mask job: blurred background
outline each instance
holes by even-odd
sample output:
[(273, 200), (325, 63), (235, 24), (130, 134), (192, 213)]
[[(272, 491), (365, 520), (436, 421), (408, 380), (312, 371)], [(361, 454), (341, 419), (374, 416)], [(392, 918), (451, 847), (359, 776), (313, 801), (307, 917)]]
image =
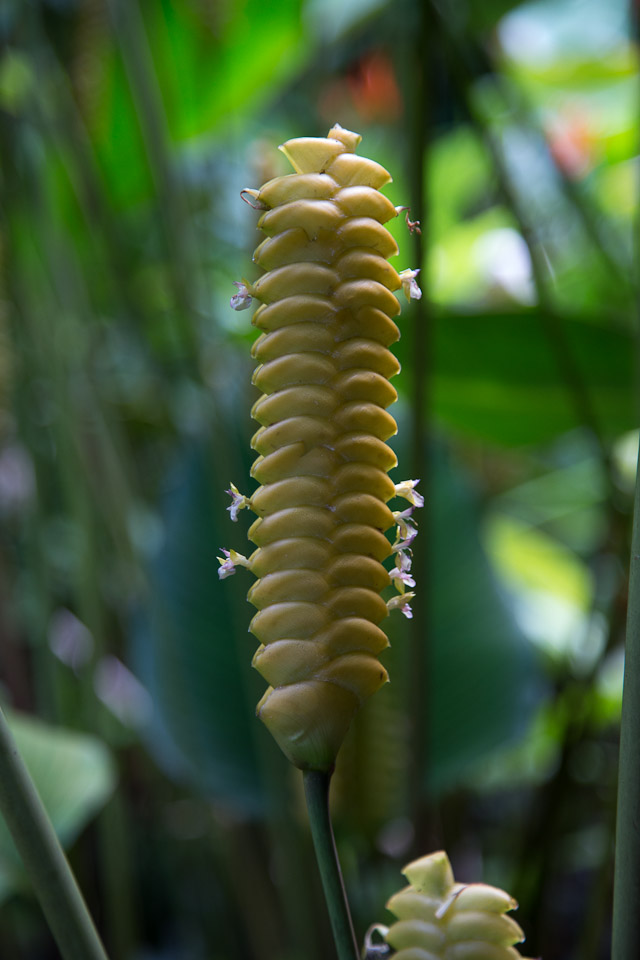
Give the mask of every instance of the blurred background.
[[(0, 692), (25, 757), (63, 840), (113, 960), (319, 960), (333, 954), (301, 800), (300, 781), (253, 715), (264, 685), (249, 665), (257, 642), (247, 634), (249, 576), (218, 582), (216, 555), (222, 545), (245, 551), (249, 517), (231, 525), (224, 491), (231, 481), (250, 491), (251, 315), (229, 310), (234, 280), (255, 278), (256, 214), (238, 194), (288, 170), (276, 146), (292, 136), (325, 134), (334, 121), (364, 134), (360, 152), (386, 165), (395, 179), (385, 192), (422, 221), (422, 236), (410, 235), (401, 217), (390, 226), (400, 245), (399, 269), (421, 266), (422, 302), (402, 309), (396, 480), (419, 476), (427, 499), (416, 547), (419, 587), (413, 622), (391, 622), (390, 684), (361, 711), (333, 783), (336, 830), (359, 939), (370, 922), (389, 920), (384, 901), (403, 884), (398, 869), (415, 856), (446, 845), (458, 879), (505, 885), (519, 901), (526, 956), (588, 960), (608, 957), (615, 792), (631, 503), (638, 438), (635, 364), (636, 284), (631, 260), (638, 175), (638, 53), (630, 9), (620, 0), (40, 0), (1, 0), (0, 19)], [(0, 956), (49, 960), (58, 956), (4, 827), (0, 826)]]

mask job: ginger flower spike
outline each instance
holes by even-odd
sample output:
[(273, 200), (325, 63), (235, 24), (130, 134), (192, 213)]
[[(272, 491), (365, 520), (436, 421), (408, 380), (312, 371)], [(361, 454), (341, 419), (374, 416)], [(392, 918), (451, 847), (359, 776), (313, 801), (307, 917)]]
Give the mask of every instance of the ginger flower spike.
[[(256, 710), (290, 760), (303, 769), (330, 771), (346, 732), (361, 703), (389, 679), (378, 657), (389, 643), (380, 623), (396, 608), (411, 618), (411, 544), (417, 532), (411, 514), (423, 503), (414, 479), (395, 484), (387, 474), (398, 462), (386, 442), (397, 430), (388, 408), (398, 396), (390, 381), (400, 368), (389, 348), (400, 336), (394, 320), (401, 310), (395, 291), (418, 300), (417, 270), (396, 271), (387, 260), (399, 251), (385, 224), (399, 212), (379, 190), (392, 179), (382, 165), (355, 154), (361, 136), (335, 125), (326, 138), (305, 137), (288, 141), (280, 148), (296, 171), (241, 194), (261, 215), (257, 225), (265, 235), (253, 258), (264, 273), (255, 282), (239, 281), (230, 305), (237, 310), (260, 302), (252, 322), (261, 333), (252, 350), (257, 365), (252, 381), (261, 393), (251, 412), (259, 427), (251, 443), (258, 455), (251, 472), (259, 487), (248, 499), (231, 485), (231, 518), (247, 506), (258, 516), (248, 533), (256, 548), (249, 558), (224, 550), (219, 575), (227, 578), (242, 564), (257, 577), (247, 597), (258, 610), (249, 627), (260, 642), (252, 663), (269, 685)], [(387, 504), (398, 496), (410, 505), (394, 513)], [(398, 592), (387, 601), (380, 594), (393, 587)], [(396, 529), (391, 542), (384, 533)]]

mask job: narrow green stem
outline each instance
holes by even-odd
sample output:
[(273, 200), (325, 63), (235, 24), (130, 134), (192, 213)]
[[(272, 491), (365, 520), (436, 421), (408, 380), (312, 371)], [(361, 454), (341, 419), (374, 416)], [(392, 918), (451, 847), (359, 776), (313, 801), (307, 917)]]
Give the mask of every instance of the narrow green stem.
[(635, 960), (640, 942), (640, 808), (640, 751), (638, 747), (640, 728), (640, 460), (635, 495), (629, 587), (619, 765), (618, 800), (615, 863), (612, 960)]
[(20, 756), (5, 717), (0, 708), (0, 812), (4, 818), (28, 873), (49, 925), (64, 960), (107, 960), (107, 955), (96, 931), (84, 900), (31, 778)]
[(321, 877), (339, 960), (358, 960), (358, 949), (334, 838), (329, 809), (329, 789), (331, 773), (309, 770), (303, 773), (305, 792), (314, 847)]

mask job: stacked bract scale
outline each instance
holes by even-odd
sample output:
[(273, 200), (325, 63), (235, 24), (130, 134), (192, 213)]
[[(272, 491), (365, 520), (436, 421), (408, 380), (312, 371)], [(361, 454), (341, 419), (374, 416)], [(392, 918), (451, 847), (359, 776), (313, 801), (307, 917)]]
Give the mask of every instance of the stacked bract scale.
[[(242, 309), (254, 297), (262, 302), (252, 321), (262, 332), (252, 351), (258, 365), (252, 380), (262, 393), (251, 413), (260, 425), (251, 442), (258, 455), (251, 474), (262, 486), (248, 499), (233, 489), (232, 513), (247, 505), (259, 516), (248, 533), (257, 548), (249, 559), (225, 550), (221, 575), (233, 572), (234, 565), (244, 564), (259, 578), (249, 592), (249, 600), (259, 609), (249, 627), (261, 643), (252, 663), (270, 685), (256, 710), (289, 758), (301, 768), (329, 770), (358, 706), (388, 679), (378, 657), (389, 641), (379, 625), (393, 606), (410, 615), (410, 543), (416, 532), (408, 516), (421, 499), (414, 491), (416, 480), (395, 485), (387, 474), (397, 460), (385, 441), (396, 432), (396, 422), (386, 410), (398, 396), (389, 381), (400, 369), (389, 347), (400, 335), (393, 319), (401, 310), (393, 291), (403, 286), (419, 296), (412, 270), (400, 276), (386, 260), (398, 250), (384, 223), (398, 214), (394, 206), (378, 189), (392, 178), (381, 165), (353, 153), (361, 137), (336, 125), (326, 138), (293, 139), (281, 147), (297, 172), (243, 193), (262, 213), (257, 226), (268, 236), (255, 251), (254, 261), (267, 272), (253, 285), (242, 283), (233, 305)], [(405, 496), (411, 506), (395, 513), (386, 504), (396, 496)], [(385, 603), (380, 592), (394, 582), (399, 594)], [(398, 534), (393, 545), (384, 532), (395, 525)], [(382, 563), (393, 554), (395, 563), (389, 572)]]

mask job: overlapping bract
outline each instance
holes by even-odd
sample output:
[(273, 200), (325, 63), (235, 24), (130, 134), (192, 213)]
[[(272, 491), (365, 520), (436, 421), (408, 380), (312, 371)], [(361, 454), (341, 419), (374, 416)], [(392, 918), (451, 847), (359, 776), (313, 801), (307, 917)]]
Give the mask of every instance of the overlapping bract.
[(411, 884), (390, 898), (387, 907), (398, 919), (384, 934), (387, 942), (395, 951), (392, 960), (525, 960), (513, 946), (525, 939), (521, 927), (505, 914), (517, 907), (516, 901), (503, 890), (481, 883), (467, 884), (455, 883), (447, 854), (441, 851), (412, 862), (402, 871)]
[[(397, 429), (387, 409), (397, 396), (389, 381), (400, 369), (388, 346), (400, 337), (393, 319), (401, 310), (394, 293), (405, 281), (386, 260), (397, 252), (397, 245), (383, 224), (398, 213), (378, 189), (392, 178), (379, 164), (353, 153), (361, 137), (335, 126), (326, 138), (300, 138), (281, 147), (297, 172), (268, 182), (259, 190), (242, 191), (262, 213), (258, 226), (268, 235), (255, 252), (254, 261), (267, 272), (254, 284), (241, 284), (233, 306), (242, 310), (252, 297), (263, 302), (252, 321), (263, 332), (252, 349), (258, 365), (252, 381), (263, 393), (251, 412), (260, 425), (251, 442), (258, 455), (251, 473), (261, 486), (248, 500), (232, 488), (233, 510), (249, 505), (259, 516), (248, 533), (257, 548), (248, 560), (227, 554), (222, 569), (233, 573), (233, 564), (243, 563), (259, 578), (247, 595), (258, 610), (249, 627), (261, 643), (252, 663), (270, 685), (256, 710), (289, 758), (301, 768), (329, 769), (358, 706), (388, 679), (378, 657), (389, 641), (379, 625), (393, 605), (410, 615), (405, 585), (410, 585), (410, 542), (416, 531), (407, 520), (410, 510), (393, 514), (386, 502), (400, 494), (417, 506), (413, 480), (397, 488), (387, 475), (397, 459), (385, 442)], [(401, 593), (388, 604), (379, 595), (393, 580)], [(393, 547), (384, 533), (396, 523), (399, 537)], [(395, 551), (396, 565), (391, 576), (382, 563)]]

